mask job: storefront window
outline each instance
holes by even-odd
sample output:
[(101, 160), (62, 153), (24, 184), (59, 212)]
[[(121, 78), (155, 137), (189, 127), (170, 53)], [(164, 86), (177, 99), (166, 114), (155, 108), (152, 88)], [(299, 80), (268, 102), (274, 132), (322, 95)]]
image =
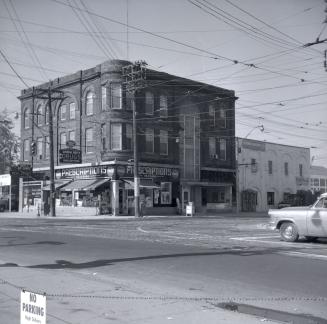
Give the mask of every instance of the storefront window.
[(171, 204), (172, 197), (171, 192), (172, 194), (172, 183), (170, 182), (162, 182), (161, 185), (161, 204)]

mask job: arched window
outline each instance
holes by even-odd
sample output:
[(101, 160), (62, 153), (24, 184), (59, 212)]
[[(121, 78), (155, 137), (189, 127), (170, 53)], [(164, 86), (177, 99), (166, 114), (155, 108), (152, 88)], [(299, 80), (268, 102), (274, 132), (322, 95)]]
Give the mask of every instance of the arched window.
[(90, 91), (87, 93), (86, 100), (86, 115), (92, 115), (93, 113), (94, 96), (94, 93)]
[(27, 107), (24, 111), (24, 128), (27, 129), (30, 127), (30, 109), (28, 108)]
[(37, 120), (36, 121), (38, 126), (41, 125), (42, 125), (42, 107), (40, 104), (37, 109), (36, 116)]

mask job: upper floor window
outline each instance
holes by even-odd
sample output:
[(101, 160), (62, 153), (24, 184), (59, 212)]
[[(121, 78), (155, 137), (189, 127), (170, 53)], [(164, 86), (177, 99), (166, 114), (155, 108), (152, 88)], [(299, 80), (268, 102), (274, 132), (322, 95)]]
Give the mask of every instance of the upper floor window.
[(257, 172), (257, 166), (256, 159), (252, 158), (251, 159), (251, 172), (253, 173)]
[(67, 105), (62, 105), (60, 108), (60, 120), (66, 120)]
[(47, 136), (45, 138), (45, 159), (48, 159), (50, 155), (50, 138), (51, 137)]
[(288, 162), (285, 162), (284, 165), (284, 175), (287, 176), (288, 176), (289, 172), (288, 166)]
[(71, 130), (73, 131), (69, 131), (68, 134), (68, 139), (74, 141), (75, 141), (75, 130)]
[(37, 121), (36, 121), (38, 126), (42, 125), (42, 106), (40, 106), (42, 105), (38, 106), (36, 114), (36, 117)]
[(222, 160), (226, 160), (226, 139), (222, 139), (221, 137), (220, 141), (219, 156), (220, 159)]
[(87, 94), (86, 99), (86, 115), (88, 116), (93, 114), (94, 106), (94, 93), (91, 91), (90, 90)]
[(93, 151), (93, 128), (86, 128), (85, 131), (85, 152), (88, 153), (92, 153)]
[(101, 104), (102, 110), (106, 110), (107, 102), (107, 88), (106, 86), (102, 86), (101, 89), (102, 105)]
[(162, 130), (160, 130), (160, 154), (163, 155), (168, 155), (168, 131)]
[(301, 164), (299, 164), (299, 174), (301, 178), (303, 175), (303, 165)]
[(154, 111), (154, 94), (148, 91), (145, 94), (145, 114), (148, 114), (153, 115)]
[(272, 162), (270, 159), (268, 162), (268, 174), (272, 174), (273, 173)]
[(111, 125), (111, 137), (110, 135), (111, 141), (111, 150), (122, 150), (122, 124), (118, 123), (114, 123), (112, 124)]
[(29, 108), (26, 108), (24, 111), (24, 128), (27, 129), (30, 127), (30, 112)]
[(25, 139), (23, 143), (23, 159), (24, 161), (28, 161), (30, 156), (30, 143), (29, 139)]
[(37, 145), (37, 158), (41, 160), (43, 157), (43, 139), (42, 137), (38, 137), (36, 141)]
[(218, 116), (219, 123), (219, 127), (226, 128), (226, 112), (224, 108), (220, 108), (219, 111), (219, 118)]
[(159, 99), (159, 103), (160, 115), (162, 117), (167, 117), (168, 115), (168, 103), (167, 96), (165, 95), (160, 95)]
[(216, 157), (217, 153), (216, 148), (216, 138), (214, 137), (209, 137), (209, 156), (212, 158)]
[(67, 137), (66, 132), (62, 132), (64, 133), (60, 133), (60, 147), (61, 149), (65, 147), (67, 141)]
[(48, 104), (45, 108), (45, 124), (48, 125), (49, 123), (49, 109)]
[(133, 140), (133, 128), (131, 124), (126, 124), (126, 150), (132, 150)]
[(101, 149), (102, 151), (106, 150), (106, 126), (105, 124), (101, 124), (100, 130), (101, 144)]
[(146, 128), (145, 131), (145, 152), (148, 153), (153, 153), (154, 151), (154, 129), (148, 128)]
[(121, 109), (122, 107), (122, 87), (120, 83), (112, 83), (110, 86), (111, 109)]
[(73, 102), (69, 104), (69, 118), (72, 120), (76, 118), (76, 107), (75, 102)]

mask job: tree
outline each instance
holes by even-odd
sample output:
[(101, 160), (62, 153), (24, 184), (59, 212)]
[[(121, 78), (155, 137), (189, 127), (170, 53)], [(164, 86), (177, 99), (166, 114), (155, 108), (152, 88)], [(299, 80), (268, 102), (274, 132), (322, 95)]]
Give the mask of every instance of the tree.
[(13, 121), (10, 117), (10, 113), (5, 109), (0, 112), (0, 174), (9, 173), (12, 165), (18, 160), (19, 156), (19, 140), (13, 131), (14, 125)]

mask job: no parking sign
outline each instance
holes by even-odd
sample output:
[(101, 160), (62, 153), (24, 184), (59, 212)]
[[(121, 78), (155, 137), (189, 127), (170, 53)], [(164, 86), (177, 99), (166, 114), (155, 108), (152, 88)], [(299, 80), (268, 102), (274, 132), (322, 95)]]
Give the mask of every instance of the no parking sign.
[(46, 296), (23, 290), (21, 292), (21, 306), (20, 317), (21, 319), (20, 324), (46, 324)]

